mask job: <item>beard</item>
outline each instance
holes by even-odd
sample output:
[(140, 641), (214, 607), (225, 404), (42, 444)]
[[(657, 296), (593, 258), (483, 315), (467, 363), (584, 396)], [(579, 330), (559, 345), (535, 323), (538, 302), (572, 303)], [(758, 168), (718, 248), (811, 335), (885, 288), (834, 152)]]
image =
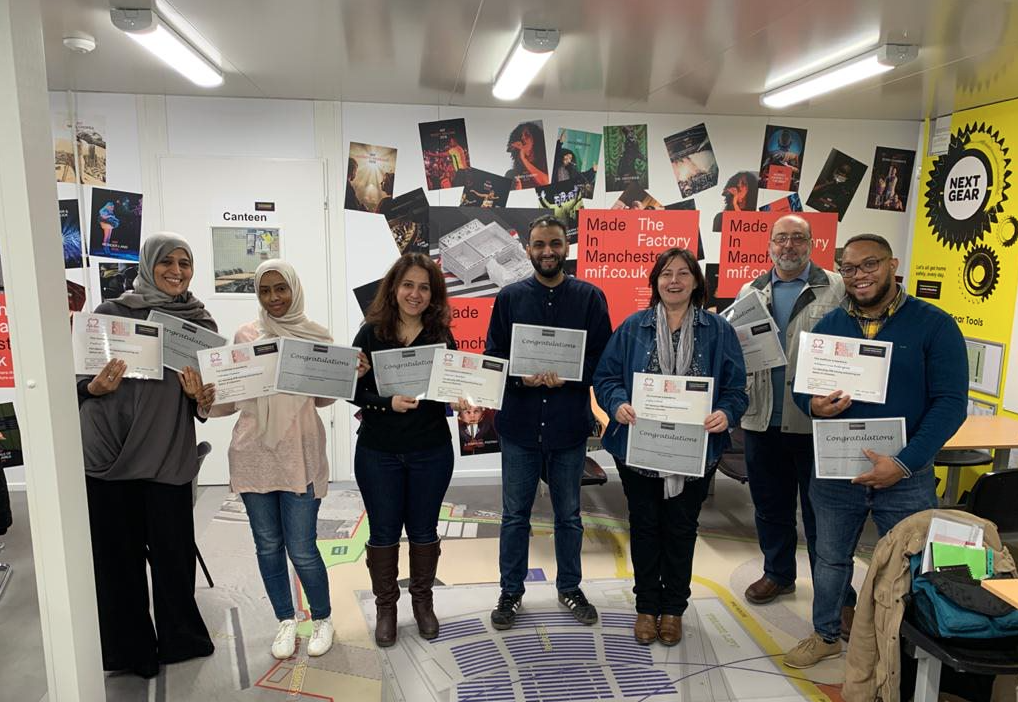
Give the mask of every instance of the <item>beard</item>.
[(542, 264), (541, 259), (536, 257), (531, 257), (531, 261), (534, 268), (538, 275), (548, 279), (555, 278), (563, 268), (564, 264), (564, 258), (554, 255), (555, 261), (554, 266), (550, 269), (545, 268)]
[(771, 259), (773, 263), (779, 270), (787, 272), (800, 270), (805, 267), (809, 259), (808, 253), (800, 257), (791, 259), (771, 254)]
[(875, 283), (875, 293), (869, 303), (861, 303), (858, 297), (855, 295), (853, 290), (846, 288), (846, 294), (856, 305), (863, 306), (863, 304), (872, 305), (876, 304), (887, 297), (891, 289), (892, 285), (896, 285), (893, 275), (883, 281)]

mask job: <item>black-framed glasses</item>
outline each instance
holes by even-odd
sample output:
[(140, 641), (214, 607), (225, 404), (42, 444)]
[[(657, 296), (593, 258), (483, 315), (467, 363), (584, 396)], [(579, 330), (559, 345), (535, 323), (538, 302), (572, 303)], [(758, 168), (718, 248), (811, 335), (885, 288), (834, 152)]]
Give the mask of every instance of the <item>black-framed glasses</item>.
[(791, 242), (795, 245), (802, 245), (811, 240), (810, 235), (797, 233), (795, 234), (776, 234), (771, 239), (772, 242), (781, 245)]
[(877, 270), (882, 263), (888, 259), (888, 257), (870, 258), (865, 260), (858, 265), (843, 265), (839, 267), (839, 271), (844, 278), (853, 278), (859, 270), (865, 273), (871, 273)]

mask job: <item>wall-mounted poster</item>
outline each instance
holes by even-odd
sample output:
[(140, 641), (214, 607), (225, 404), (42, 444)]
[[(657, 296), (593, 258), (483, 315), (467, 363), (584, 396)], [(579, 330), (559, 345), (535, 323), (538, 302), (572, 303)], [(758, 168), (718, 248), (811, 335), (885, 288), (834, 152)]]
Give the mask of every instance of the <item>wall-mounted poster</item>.
[(66, 114), (53, 117), (55, 174), (57, 182), (77, 183), (77, 174), (75, 162), (72, 128), (68, 116)]
[(712, 230), (716, 232), (721, 231), (722, 217), (722, 212), (741, 211), (755, 211), (757, 207), (759, 186), (757, 174), (749, 171), (742, 171), (733, 175), (727, 180), (721, 193), (724, 203), (723, 210), (715, 215), (713, 222)]
[(774, 125), (766, 125), (759, 174), (759, 187), (763, 189), (798, 191), (807, 134), (808, 130)]
[(13, 357), (9, 326), (6, 308), (6, 297), (4, 292), (0, 291), (0, 388), (14, 388)]
[(86, 292), (84, 286), (70, 280), (66, 280), (69, 312), (73, 312), (82, 311), (86, 302)]
[(345, 203), (345, 209), (370, 212), (378, 212), (386, 200), (392, 197), (397, 153), (396, 148), (351, 142), (349, 149)]
[(82, 185), (105, 185), (107, 181), (107, 144), (105, 138), (105, 120), (98, 118), (87, 118), (76, 123), (75, 132), (78, 150), (79, 170)]
[[(663, 206), (665, 210), (697, 210), (697, 208), (694, 197)], [(697, 240), (697, 260), (705, 260), (705, 253), (702, 238), (702, 234), (698, 225)]]
[(584, 186), (583, 197), (592, 199), (599, 162), (602, 134), (570, 129), (560, 128), (557, 138), (552, 171), (552, 182), (573, 181), (582, 182)]
[(114, 299), (127, 292), (133, 291), (134, 281), (138, 274), (138, 264), (110, 263), (99, 262), (99, 269), (100, 291), (102, 301)]
[(809, 206), (821, 212), (837, 212), (839, 223), (843, 218), (855, 193), (862, 181), (867, 169), (865, 164), (836, 149), (832, 149), (806, 203)]
[(664, 141), (675, 177), (683, 198), (688, 198), (697, 193), (717, 185), (718, 181), (718, 166), (708, 134), (705, 122), (667, 137)]
[(568, 242), (572, 244), (576, 243), (576, 237), (579, 211), (583, 209), (583, 196), (586, 186), (585, 181), (562, 181), (537, 189), (539, 204), (551, 210), (557, 218), (566, 223)]
[(428, 224), (429, 216), (429, 203), (423, 189), (418, 188), (389, 200), (390, 206), (383, 212), (400, 254), (418, 252), (427, 254), (429, 250)]
[(647, 149), (647, 125), (608, 126), (604, 128), (606, 191), (623, 191), (631, 184), (635, 183), (644, 188), (649, 187)]
[(418, 123), (428, 190), (453, 188), (453, 179), (456, 172), (470, 166), (468, 145), (464, 118)]
[(626, 188), (612, 205), (610, 209), (659, 210), (666, 208), (657, 199), (652, 196), (638, 184), (634, 183), (626, 187)]
[(457, 412), (457, 421), (460, 452), (461, 456), (495, 453), (500, 452), (499, 438), (495, 425), (495, 410), (486, 408), (473, 407)]
[(214, 272), (214, 288), (216, 293), (235, 294), (255, 294), (254, 275), (257, 268), (263, 261), (280, 258), (280, 229), (270, 228), (212, 227), (213, 266)]
[(24, 465), (23, 460), (22, 445), (20, 431), (13, 403), (7, 402), (0, 404), (0, 469)]
[(801, 212), (803, 209), (800, 197), (798, 193), (792, 193), (787, 196), (775, 201), (762, 206), (759, 208), (761, 212)]
[(453, 180), (454, 186), (463, 186), (460, 206), (475, 207), (506, 207), (509, 193), (513, 188), (513, 181), (499, 175), (473, 168), (467, 168), (457, 172)]
[(916, 151), (877, 146), (875, 151), (874, 164), (866, 208), (904, 212), (907, 204)]
[(548, 171), (546, 147), (542, 120), (535, 120), (520, 123), (511, 132), (508, 137), (506, 151), (510, 155), (511, 166), (504, 176), (511, 180), (513, 190), (524, 190), (546, 185), (550, 182)]
[(83, 267), (82, 244), (78, 199), (73, 199), (59, 200), (59, 214), (62, 238), (62, 244), (65, 269)]
[(90, 255), (138, 261), (142, 221), (142, 194), (98, 188), (92, 188), (89, 251)]

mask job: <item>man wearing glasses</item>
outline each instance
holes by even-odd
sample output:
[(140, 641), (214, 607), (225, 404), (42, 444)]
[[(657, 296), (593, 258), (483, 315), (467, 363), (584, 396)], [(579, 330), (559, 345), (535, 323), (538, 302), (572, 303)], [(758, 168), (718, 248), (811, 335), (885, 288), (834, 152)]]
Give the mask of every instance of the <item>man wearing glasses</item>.
[(791, 392), (800, 332), (810, 331), (822, 317), (841, 303), (845, 289), (841, 277), (810, 262), (812, 242), (810, 225), (802, 216), (787, 215), (778, 219), (772, 227), (769, 248), (774, 267), (742, 288), (740, 298), (756, 290), (761, 293), (779, 329), (779, 337), (788, 359), (788, 366), (747, 374), (748, 408), (741, 421), (745, 437), (745, 457), (759, 544), (764, 557), (763, 575), (746, 589), (745, 596), (750, 603), (763, 605), (795, 590), (797, 537), (796, 514), (797, 494), (801, 504), (803, 523), (811, 569), (815, 559), (816, 524), (809, 498), (809, 488), (813, 472), (812, 426), (810, 418), (794, 405)]
[(841, 652), (841, 608), (855, 603), (856, 594), (852, 588), (853, 556), (866, 518), (871, 514), (881, 537), (903, 518), (937, 506), (933, 468), (934, 455), (965, 421), (967, 407), (968, 371), (966, 345), (955, 320), (939, 308), (908, 295), (894, 280), (898, 262), (885, 238), (872, 234), (862, 234), (847, 240), (840, 269), (846, 285), (847, 304), (825, 316), (814, 328), (814, 333), (893, 342), (886, 403), (856, 403), (840, 390), (820, 397), (794, 393), (795, 404), (815, 418), (906, 418), (906, 446), (894, 457), (866, 451), (873, 469), (851, 480), (814, 480), (809, 494), (817, 517), (816, 562), (814, 569), (813, 633), (785, 655), (784, 664), (794, 668), (809, 668), (825, 658), (837, 657)]

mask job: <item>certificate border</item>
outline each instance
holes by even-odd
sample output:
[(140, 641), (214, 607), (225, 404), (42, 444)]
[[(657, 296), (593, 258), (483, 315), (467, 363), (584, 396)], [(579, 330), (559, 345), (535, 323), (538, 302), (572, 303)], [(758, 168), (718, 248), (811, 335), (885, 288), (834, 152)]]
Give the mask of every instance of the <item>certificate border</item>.
[[(200, 327), (205, 331), (223, 339), (224, 343), (217, 347), (208, 347), (211, 348), (219, 348), (229, 344), (229, 339), (211, 330), (183, 319), (159, 310), (151, 309), (149, 315), (146, 319), (150, 322), (153, 314), (157, 314), (172, 318), (183, 323), (189, 324)], [(165, 352), (163, 356), (164, 361), (163, 366), (175, 372), (182, 373), (183, 369), (174, 367), (165, 362)], [(165, 324), (163, 333), (165, 338)]]
[[(703, 450), (700, 465), (700, 472), (695, 474), (691, 473), (682, 473), (656, 467), (645, 466), (629, 462), (634, 425), (628, 425), (626, 452), (625, 462), (627, 466), (664, 473), (668, 475), (675, 475), (694, 478), (704, 478), (706, 471), (706, 457), (709, 441), (709, 432), (704, 428), (704, 437)], [(659, 424), (665, 423), (670, 424), (685, 424), (691, 426), (696, 426), (695, 424), (686, 422), (661, 422), (657, 420), (643, 420), (655, 422)]]
[[(163, 358), (163, 324), (156, 322), (152, 322), (147, 319), (142, 320), (131, 317), (90, 312), (76, 311), (72, 313), (72, 352), (75, 375), (89, 375), (94, 376), (95, 374), (84, 369), (84, 359), (80, 359), (76, 351), (79, 345), (73, 338), (79, 338), (84, 332), (76, 332), (79, 327), (78, 320), (85, 316), (93, 316), (108, 319), (125, 320), (133, 324), (143, 321), (159, 328), (159, 347), (158, 351), (160, 375), (158, 376), (137, 373), (132, 375), (126, 372), (122, 378), (136, 380), (155, 380), (160, 381), (165, 378)], [(111, 355), (107, 359), (107, 363), (115, 357)], [(83, 362), (79, 372), (79, 360)]]
[(809, 356), (807, 338), (812, 335), (834, 339), (842, 339), (859, 343), (866, 343), (888, 347), (887, 368), (887, 373), (884, 378), (882, 396), (881, 400), (862, 399), (848, 393), (854, 401), (864, 403), (881, 405), (886, 404), (887, 394), (894, 343), (886, 341), (864, 339), (827, 334), (820, 334), (813, 332), (801, 331), (796, 362), (795, 380), (793, 386), (793, 392), (818, 397), (824, 397), (830, 393), (812, 391), (807, 388), (799, 388), (800, 379), (806, 377), (800, 372), (804, 367), (801, 363), (804, 356)]
[[(354, 374), (352, 389), (353, 394), (349, 397), (335, 396), (324, 394), (306, 393), (290, 390), (283, 390), (279, 388), (279, 379), (282, 363), (278, 361), (273, 383), (276, 392), (297, 396), (316, 397), (347, 401), (352, 400), (356, 395), (358, 378), (356, 364), (352, 373)], [(285, 346), (285, 342), (292, 341), (302, 343), (323, 345), (333, 347), (352, 350), (356, 350), (359, 354), (362, 348), (335, 344), (329, 344), (324, 342), (288, 337), (278, 337), (280, 342), (278, 354), (282, 358)]]
[(435, 376), (436, 368), (440, 367), (437, 361), (437, 354), (442, 353), (451, 352), (457, 354), (476, 357), (481, 359), (499, 362), (506, 364), (506, 369), (503, 373), (503, 382), (500, 384), (497, 405), (488, 407), (487, 405), (483, 407), (490, 409), (500, 410), (503, 403), (505, 390), (505, 381), (508, 376), (508, 360), (486, 355), (446, 348), (437, 348), (433, 360), (432, 371), (429, 377), (429, 387), (424, 399), (437, 402), (445, 403), (454, 402), (454, 400), (437, 399), (431, 396), (431, 388), (435, 381)]
[[(412, 346), (398, 347), (391, 349), (384, 349), (371, 352), (371, 357), (372, 373), (379, 364), (376, 361), (376, 354), (391, 353), (398, 351), (415, 350), (422, 350), (430, 348), (434, 350), (449, 348), (444, 344), (429, 344), (421, 346)], [(375, 373), (376, 389), (378, 384), (377, 373)], [(434, 364), (434, 354), (432, 357), (432, 368)], [(430, 386), (430, 371), (429, 373), (428, 385)], [(416, 399), (424, 399), (422, 396)], [(379, 395), (383, 397), (392, 397), (388, 396)], [(428, 394), (426, 389), (424, 395)]]
[(516, 328), (548, 329), (552, 329), (576, 332), (581, 333), (583, 337), (583, 343), (579, 366), (580, 368), (580, 377), (569, 377), (559, 376), (561, 380), (582, 382), (582, 377), (584, 364), (586, 357), (587, 330), (564, 327), (557, 327), (545, 325), (537, 325), (517, 323), (513, 323), (511, 334), (509, 355), (507, 373), (507, 377), (529, 377), (521, 373), (515, 373), (512, 371), (513, 363), (513, 355), (512, 350), (516, 335)]
[[(632, 400), (633, 407), (637, 417), (641, 418), (637, 409), (635, 403), (635, 389), (637, 386), (637, 377), (642, 376), (658, 377), (665, 379), (678, 379), (682, 381), (708, 382), (708, 390), (706, 394), (709, 399), (708, 407), (704, 419), (713, 411), (713, 402), (714, 380), (712, 376), (695, 376), (675, 375), (655, 373), (649, 373), (637, 371), (633, 373), (632, 386), (634, 389)], [(664, 421), (667, 423), (682, 423), (691, 424), (691, 422), (670, 422), (666, 420), (657, 420), (643, 416), (642, 418), (651, 421)]]
[(819, 458), (817, 439), (816, 426), (820, 423), (875, 422), (887, 422), (896, 421), (900, 422), (903, 441), (902, 449), (908, 445), (905, 418), (903, 417), (890, 417), (886, 418), (844, 418), (822, 419), (813, 419), (813, 427), (812, 438), (813, 448), (814, 478), (828, 480), (852, 480), (855, 476), (842, 476), (820, 475)]

